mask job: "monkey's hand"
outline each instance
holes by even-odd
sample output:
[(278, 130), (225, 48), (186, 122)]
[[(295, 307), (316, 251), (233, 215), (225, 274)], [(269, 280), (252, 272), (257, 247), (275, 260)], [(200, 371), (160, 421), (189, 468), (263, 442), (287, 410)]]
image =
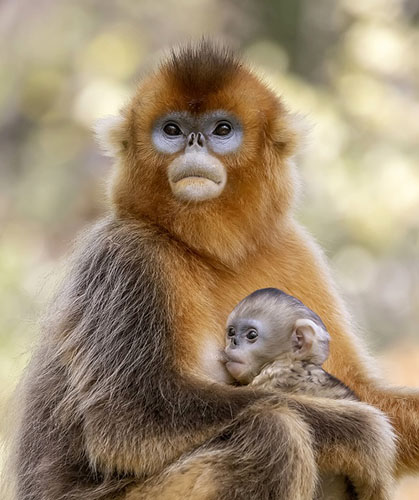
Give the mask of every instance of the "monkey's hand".
[(385, 415), (380, 411), (364, 403), (346, 400), (333, 400), (299, 395), (290, 397), (289, 405), (300, 413), (312, 429), (318, 465), (321, 472), (336, 474), (342, 474), (349, 477), (356, 489), (360, 500), (390, 500), (396, 456), (395, 435)]
[(419, 469), (419, 390), (405, 389), (407, 388), (388, 387), (381, 389), (372, 385), (356, 385), (356, 391), (360, 398), (368, 403), (381, 409), (390, 419), (398, 437), (397, 462), (397, 468), (395, 472), (397, 476)]

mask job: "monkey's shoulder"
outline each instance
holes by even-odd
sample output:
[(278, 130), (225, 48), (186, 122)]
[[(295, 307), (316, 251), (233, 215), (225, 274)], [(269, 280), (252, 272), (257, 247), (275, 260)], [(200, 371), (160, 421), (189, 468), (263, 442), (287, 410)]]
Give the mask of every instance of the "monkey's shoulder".
[[(106, 273), (111, 273), (114, 278), (123, 275), (127, 277), (139, 275), (143, 284), (146, 280), (157, 282), (164, 272), (166, 262), (165, 258), (165, 250), (170, 244), (170, 238), (161, 229), (146, 221), (110, 216), (101, 220), (87, 230), (79, 237), (73, 257), (70, 263), (72, 275), (78, 277), (84, 276), (88, 279), (95, 279), (94, 283), (105, 282), (110, 286), (112, 283)], [(114, 280), (115, 285), (118, 280)]]
[(55, 338), (60, 342), (65, 339), (65, 345), (76, 352), (85, 349), (87, 339), (94, 337), (95, 342), (91, 349), (98, 350), (106, 344), (108, 350), (111, 343), (115, 349), (125, 342), (129, 346), (141, 339), (142, 344), (153, 345), (158, 337), (162, 343), (168, 328), (169, 305), (167, 295), (167, 282), (163, 268), (164, 262), (159, 255), (159, 245), (161, 237), (151, 226), (139, 221), (110, 217), (101, 221), (83, 235), (79, 242), (68, 273), (61, 290), (57, 297), (58, 309), (55, 327)]
[(110, 250), (117, 251), (116, 250), (133, 252), (136, 257), (143, 251), (148, 249), (156, 251), (162, 245), (166, 244), (169, 240), (168, 234), (156, 225), (144, 219), (135, 219), (131, 217), (121, 217), (110, 215), (100, 220), (95, 224), (86, 230), (79, 241), (78, 248), (84, 249), (87, 245), (93, 251), (97, 251), (103, 248)]

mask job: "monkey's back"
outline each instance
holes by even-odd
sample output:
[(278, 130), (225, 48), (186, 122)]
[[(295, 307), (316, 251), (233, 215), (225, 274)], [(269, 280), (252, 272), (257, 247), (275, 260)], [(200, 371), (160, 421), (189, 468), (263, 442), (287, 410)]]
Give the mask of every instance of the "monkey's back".
[(335, 399), (340, 399), (359, 400), (355, 393), (340, 380), (324, 370), (321, 366), (302, 361), (298, 361), (288, 364), (278, 361), (274, 361), (263, 368), (259, 375), (254, 378), (251, 385), (260, 387), (267, 390), (278, 389), (285, 392), (295, 394), (302, 394)]

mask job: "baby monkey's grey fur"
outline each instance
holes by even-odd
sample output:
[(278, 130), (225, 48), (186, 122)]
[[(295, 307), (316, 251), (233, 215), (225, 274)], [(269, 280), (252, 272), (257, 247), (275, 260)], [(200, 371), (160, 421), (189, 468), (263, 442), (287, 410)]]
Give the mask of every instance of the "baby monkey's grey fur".
[[(330, 336), (321, 318), (299, 300), (276, 288), (266, 288), (254, 292), (242, 300), (230, 314), (227, 322), (225, 355), (226, 359), (226, 368), (237, 382), (268, 390), (277, 389), (292, 394), (302, 394), (331, 399), (359, 401), (356, 395), (342, 382), (324, 370), (321, 365), (325, 362), (329, 354), (329, 344)], [(349, 478), (331, 474), (321, 474), (317, 499), (358, 499), (358, 495)], [(371, 441), (376, 433), (371, 430)], [(384, 470), (383, 477), (388, 473)]]

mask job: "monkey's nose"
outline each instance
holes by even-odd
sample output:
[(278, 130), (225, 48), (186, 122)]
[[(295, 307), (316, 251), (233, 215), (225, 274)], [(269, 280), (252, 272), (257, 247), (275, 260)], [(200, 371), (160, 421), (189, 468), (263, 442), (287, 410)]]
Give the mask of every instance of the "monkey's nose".
[(197, 133), (191, 132), (187, 138), (187, 147), (190, 148), (195, 146), (195, 148), (199, 149), (204, 147), (205, 145), (205, 138), (203, 134), (199, 132)]
[(198, 131), (197, 138), (197, 144), (201, 147), (203, 147), (205, 143), (205, 139), (203, 135), (199, 132)]

